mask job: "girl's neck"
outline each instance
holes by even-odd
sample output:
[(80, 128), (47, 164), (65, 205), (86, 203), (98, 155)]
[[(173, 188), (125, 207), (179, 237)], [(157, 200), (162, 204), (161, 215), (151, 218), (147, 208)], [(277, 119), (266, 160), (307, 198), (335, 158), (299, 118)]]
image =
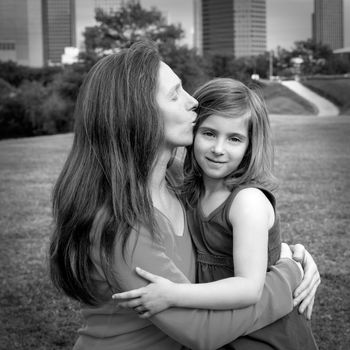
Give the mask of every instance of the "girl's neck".
[(207, 177), (203, 174), (203, 179), (204, 191), (203, 196), (207, 197), (214, 193), (223, 192), (230, 192), (225, 183), (225, 179), (223, 178), (219, 179), (215, 179)]
[(229, 196), (231, 192), (230, 191), (225, 184), (223, 179), (209, 179), (204, 176), (203, 179), (204, 187), (204, 191), (201, 196), (200, 203), (201, 208), (203, 213), (207, 216), (211, 213), (225, 201)]

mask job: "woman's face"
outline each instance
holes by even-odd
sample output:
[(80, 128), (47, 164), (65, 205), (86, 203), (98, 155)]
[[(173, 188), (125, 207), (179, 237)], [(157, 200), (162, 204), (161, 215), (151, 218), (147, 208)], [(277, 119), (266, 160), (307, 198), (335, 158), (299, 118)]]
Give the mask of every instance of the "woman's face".
[(168, 65), (161, 61), (158, 74), (158, 83), (156, 97), (161, 117), (164, 117), (164, 124), (165, 144), (170, 147), (189, 146), (193, 141), (193, 129), (196, 118), (196, 114), (194, 110), (197, 106), (198, 102), (183, 89), (179, 78)]

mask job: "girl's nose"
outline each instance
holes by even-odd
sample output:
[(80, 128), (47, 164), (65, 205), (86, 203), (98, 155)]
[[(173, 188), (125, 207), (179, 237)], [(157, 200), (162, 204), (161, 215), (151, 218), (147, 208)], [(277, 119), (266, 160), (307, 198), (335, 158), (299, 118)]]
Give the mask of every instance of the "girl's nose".
[(211, 152), (215, 154), (216, 155), (220, 155), (224, 154), (224, 150), (222, 142), (219, 141), (215, 143), (211, 149)]

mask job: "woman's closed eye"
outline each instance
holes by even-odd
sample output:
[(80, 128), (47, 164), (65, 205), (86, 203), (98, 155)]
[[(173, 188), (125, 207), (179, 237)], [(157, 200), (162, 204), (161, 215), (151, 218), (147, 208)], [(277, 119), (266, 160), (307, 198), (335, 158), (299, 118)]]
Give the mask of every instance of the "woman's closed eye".
[(173, 101), (176, 101), (177, 100), (179, 96), (178, 91), (175, 91), (171, 97), (172, 102)]
[(174, 101), (176, 101), (179, 97), (180, 93), (182, 89), (182, 85), (180, 84), (178, 84), (173, 92), (171, 96), (171, 100)]

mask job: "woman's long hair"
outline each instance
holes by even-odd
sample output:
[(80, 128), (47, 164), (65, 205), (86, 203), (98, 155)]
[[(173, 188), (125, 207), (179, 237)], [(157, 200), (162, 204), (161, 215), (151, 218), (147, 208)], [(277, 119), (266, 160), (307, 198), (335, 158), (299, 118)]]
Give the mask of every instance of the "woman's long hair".
[(114, 244), (117, 236), (122, 238), (123, 250), (131, 230), (138, 222), (154, 227), (153, 209), (148, 186), (149, 177), (157, 156), (159, 147), (163, 140), (163, 124), (159, 116), (155, 99), (160, 56), (152, 43), (140, 42), (119, 53), (110, 55), (97, 62), (87, 75), (80, 90), (75, 109), (75, 133), (72, 148), (53, 191), (53, 213), (55, 226), (49, 250), (50, 272), (53, 283), (69, 296), (87, 304), (95, 305), (101, 301), (101, 297), (95, 287), (91, 276), (92, 264), (91, 251), (93, 241), (99, 248), (99, 259), (108, 284), (115, 287), (116, 283), (112, 271)]
[[(244, 84), (236, 80), (228, 78), (217, 78), (206, 83), (195, 91), (193, 97), (197, 99), (198, 103), (197, 111), (198, 115), (194, 131), (195, 138), (198, 129), (203, 122), (210, 116), (214, 114), (220, 115), (229, 118), (237, 118), (247, 114), (249, 144), (245, 154), (238, 168), (225, 179), (226, 186), (231, 189), (236, 186), (246, 183), (253, 182), (261, 184), (271, 190), (275, 188), (275, 179), (272, 173), (274, 152), (273, 148), (271, 130), (266, 106), (264, 101), (256, 92), (249, 88)], [(194, 154), (193, 145), (187, 147), (187, 152), (184, 165), (184, 172), (185, 178), (182, 192), (185, 202), (191, 207), (196, 205), (204, 188), (202, 177), (202, 172), (195, 158)]]

